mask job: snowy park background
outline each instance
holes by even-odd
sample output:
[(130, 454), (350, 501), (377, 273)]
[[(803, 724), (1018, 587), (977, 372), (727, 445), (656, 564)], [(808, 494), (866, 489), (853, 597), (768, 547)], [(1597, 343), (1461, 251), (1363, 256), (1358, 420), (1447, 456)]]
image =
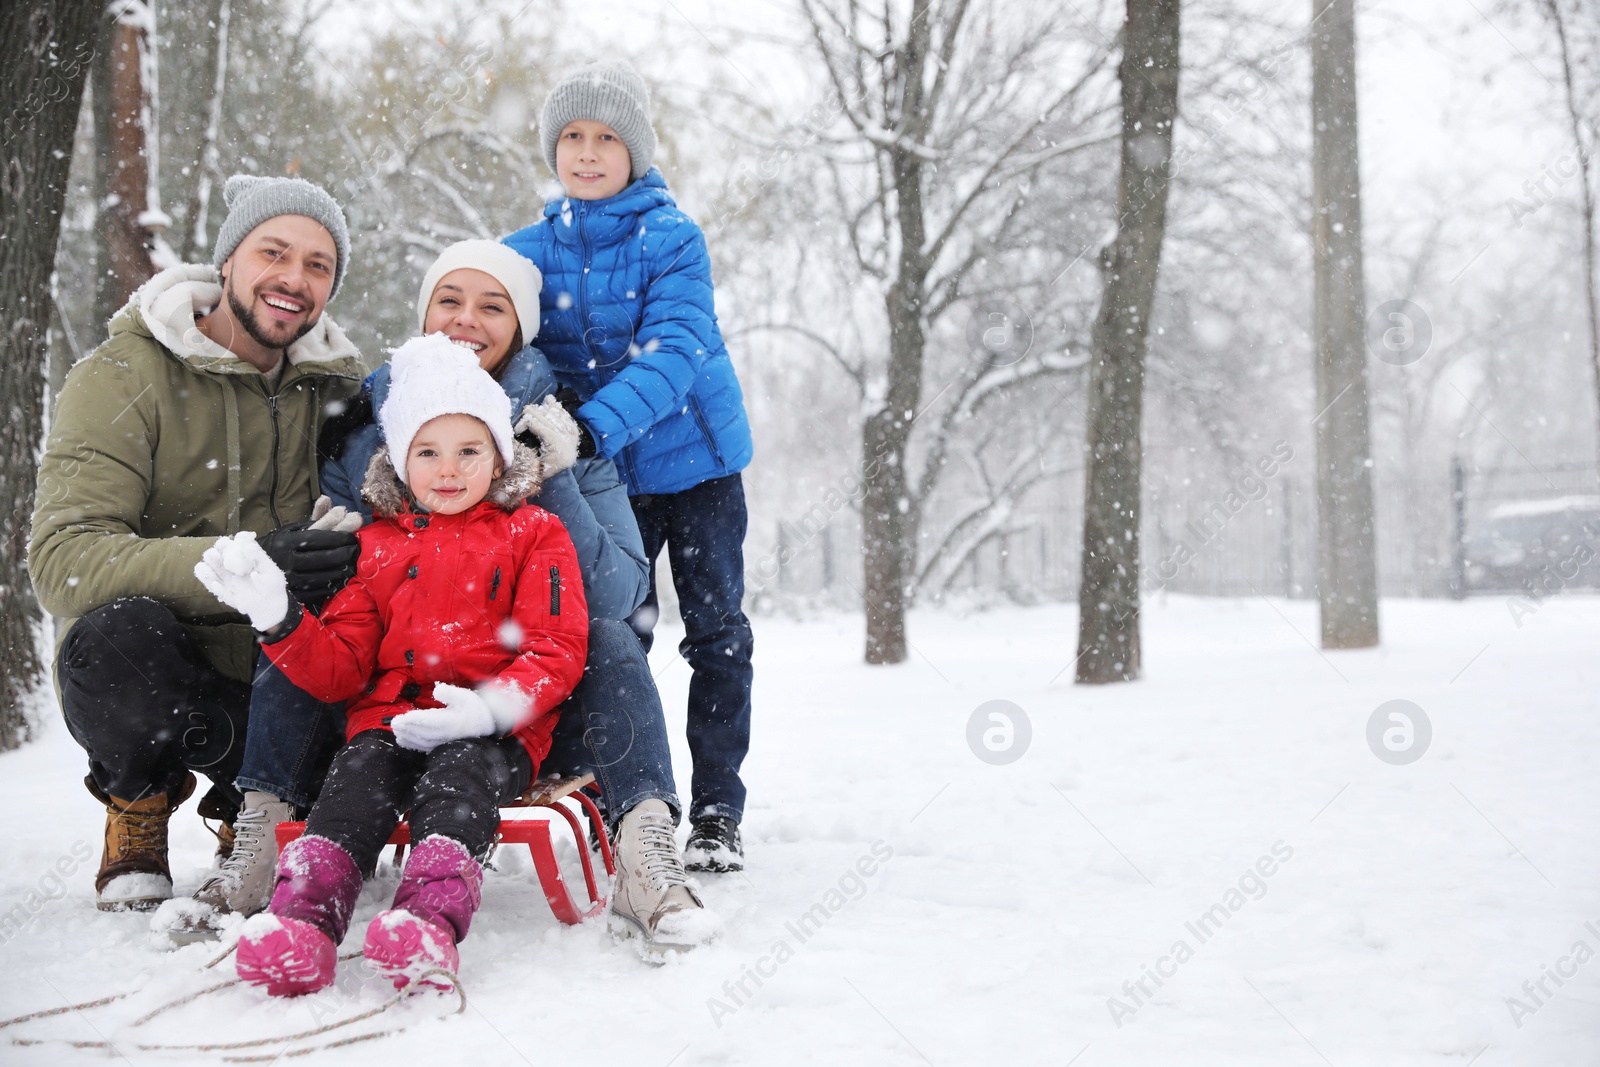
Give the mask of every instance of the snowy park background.
[[(758, 452), (748, 475), (756, 680), (745, 874), (701, 879), (727, 930), (722, 942), (652, 970), (593, 923), (562, 928), (548, 912), (526, 858), (501, 853), (462, 957), (467, 1011), (444, 1019), (450, 1000), (411, 1000), (379, 1021), (409, 1024), (403, 1036), (315, 1054), (329, 1064), (462, 1058), (493, 1065), (590, 1058), (655, 1067), (730, 1063), (1451, 1065), (1580, 1064), (1600, 1058), (1600, 847), (1596, 847), (1600, 595), (1572, 590), (1537, 602), (1505, 593), (1450, 600), (1455, 473), (1469, 525), (1501, 506), (1597, 492), (1596, 386), (1586, 355), (1579, 200), (1553, 39), (1532, 1), (1368, 0), (1357, 5), (1368, 306), (1404, 299), (1424, 313), (1432, 339), (1415, 361), (1368, 360), (1383, 641), (1365, 652), (1318, 648), (1309, 220), (1309, 4), (1222, 0), (1186, 4), (1177, 173), (1151, 335), (1144, 435), (1143, 560), (1153, 567), (1230, 491), (1249, 500), (1174, 576), (1145, 581), (1142, 677), (1121, 686), (1073, 685), (1083, 507), (1084, 353), (1101, 288), (1093, 254), (1115, 219), (1116, 144), (1093, 145), (1027, 186), (1017, 228), (972, 277), (1029, 339), (1027, 387), (976, 395), (971, 328), (993, 309), (977, 296), (955, 302), (932, 332), (912, 457), (921, 519), (905, 663), (862, 665), (860, 423), (885, 335), (882, 282), (856, 270), (851, 190), (826, 181), (830, 87), (806, 41), (800, 3), (434, 4), (232, 0), (232, 56), (213, 163), (204, 159), (214, 0), (162, 0), (159, 160), (174, 255), (209, 258), (192, 236), (203, 174), (292, 172), (330, 184), (350, 208), (355, 248), (350, 284), (330, 309), (375, 366), (409, 331), (417, 277), (441, 245), (466, 236), (499, 236), (535, 218), (550, 176), (529, 161), (538, 102), (553, 76), (607, 48), (632, 58), (654, 88), (665, 176), (710, 237), (721, 321), (746, 392)], [(380, 1003), (386, 992), (352, 970), (337, 992), (286, 1004), (235, 987), (135, 1029), (139, 1015), (214, 981), (206, 946), (170, 952), (150, 942), (147, 918), (93, 910), (102, 810), (82, 789), (83, 757), (44, 698), (28, 745), (0, 755), (0, 806), (14, 822), (0, 874), (0, 1018), (134, 990), (128, 1001), (0, 1031), (5, 1064), (213, 1062), (214, 1056), (139, 1049), (306, 1030)], [(49, 368), (52, 381), (102, 337), (91, 119), (85, 107), (63, 222)], [(1120, 3), (1007, 1), (973, 24), (997, 40), (1048, 24), (1028, 85), (1053, 86), (1112, 54)], [(669, 620), (652, 653), (684, 785), (691, 765), (681, 739), (688, 676)], [(1405, 765), (1370, 740), (1374, 713), (1393, 700), (1414, 704), (1432, 731)], [(1113, 63), (1048, 134), (1063, 141), (1108, 129), (1117, 103)], [(173, 821), (177, 892), (196, 888), (215, 844), (189, 808)], [(982, 743), (993, 700), (1029, 726), (999, 758)], [(364, 892), (354, 931), (393, 891), (382, 878)], [(1280, 459), (1259, 496), (1240, 479), (1268, 455)], [(1583, 0), (1575, 27), (1592, 44), (1600, 10)], [(988, 162), (981, 138), (950, 181)], [(1600, 48), (1580, 74), (1600, 86)]]
[[(1305, 602), (1174, 597), (1150, 607), (1147, 677), (1135, 686), (1073, 687), (1059, 634), (1074, 632), (1070, 606), (915, 614), (917, 655), (897, 668), (862, 667), (858, 616), (770, 619), (760, 627), (747, 874), (702, 877), (708, 902), (728, 923), (723, 942), (654, 970), (592, 923), (567, 929), (550, 916), (525, 856), (491, 875), (463, 955), (466, 1014), (434, 1022), (454, 1001), (408, 1002), (383, 1020), (414, 1022), (402, 1036), (316, 1055), (319, 1062), (372, 1064), (462, 1057), (497, 1066), (570, 1057), (659, 1065), (755, 1063), (1157, 1065), (1542, 1065), (1589, 1063), (1600, 1031), (1600, 961), (1572, 962), (1576, 942), (1600, 950), (1600, 855), (1593, 844), (1600, 720), (1593, 714), (1600, 600), (1558, 598), (1516, 628), (1501, 600), (1384, 602), (1382, 649), (1321, 654), (1311, 646), (1315, 606)], [(116, 1042), (119, 1063), (187, 1062), (174, 1053), (140, 1053), (136, 1044), (238, 1039), (304, 1030), (380, 1003), (387, 991), (352, 974), (343, 990), (287, 1004), (235, 987), (136, 1030), (130, 1020), (224, 975), (199, 971), (213, 945), (168, 952), (150, 944), (147, 916), (98, 914), (84, 864), (59, 892), (48, 873), (80, 841), (96, 846), (101, 813), (76, 795), (82, 756), (58, 724), (29, 749), (0, 757), (0, 804), (19, 820), (0, 879), (0, 900), (55, 889), (31, 923), (0, 945), (0, 999), (8, 1016), (138, 989), (130, 1002), (16, 1028), (26, 1036)], [(1433, 740), (1419, 761), (1398, 767), (1376, 758), (1365, 737), (1372, 710), (1393, 698), (1414, 701), (1432, 722)], [(981, 762), (966, 740), (972, 710), (994, 698), (1014, 701), (1032, 724), (1032, 743), (1008, 766)], [(193, 890), (207, 867), (213, 842), (194, 817), (175, 820), (177, 890)], [(1290, 854), (1203, 942), (1189, 930), (1276, 849)], [(665, 632), (653, 656), (675, 736), (680, 734), (688, 673)], [(49, 1045), (8, 1050), (6, 1063), (104, 1062), (108, 1054)], [(1194, 954), (1141, 1003), (1125, 991), (1185, 940)], [(383, 879), (365, 890), (346, 952), (393, 889)], [(866, 878), (856, 864), (893, 852)], [(1563, 986), (1546, 978), (1565, 956)], [(822, 903), (826, 922), (802, 918)], [(1507, 997), (1534, 1009), (1514, 1016)]]

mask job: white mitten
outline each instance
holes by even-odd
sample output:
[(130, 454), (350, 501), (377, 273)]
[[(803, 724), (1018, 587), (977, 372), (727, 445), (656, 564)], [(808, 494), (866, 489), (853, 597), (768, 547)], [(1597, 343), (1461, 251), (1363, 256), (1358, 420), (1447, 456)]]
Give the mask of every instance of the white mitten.
[(223, 537), (204, 553), (193, 571), (203, 585), (222, 602), (247, 615), (256, 631), (265, 631), (282, 622), (287, 615), (289, 598), (284, 574), (257, 542), (252, 531), (242, 531), (231, 538)]
[(547, 479), (573, 466), (577, 458), (580, 436), (577, 422), (556, 399), (554, 395), (549, 395), (539, 404), (525, 406), (514, 430), (518, 435), (529, 434), (538, 441), (535, 447), (540, 457), (541, 475)]
[(309, 529), (354, 533), (362, 527), (363, 521), (360, 511), (350, 512), (343, 505), (333, 506), (330, 497), (324, 494), (318, 497), (313, 509)]
[(495, 733), (494, 717), (481, 696), (473, 690), (442, 683), (434, 686), (433, 695), (444, 707), (429, 709), (417, 709), (394, 717), (390, 723), (397, 741), (404, 748), (427, 753), (439, 745), (456, 739), (485, 736)]
[(397, 741), (402, 747), (416, 751), (427, 752), (444, 743), (457, 739), (505, 734), (518, 725), (526, 708), (526, 701), (513, 699), (504, 692), (491, 686), (479, 691), (444, 683), (434, 685), (433, 695), (444, 707), (429, 709), (418, 709), (393, 717), (391, 725)]

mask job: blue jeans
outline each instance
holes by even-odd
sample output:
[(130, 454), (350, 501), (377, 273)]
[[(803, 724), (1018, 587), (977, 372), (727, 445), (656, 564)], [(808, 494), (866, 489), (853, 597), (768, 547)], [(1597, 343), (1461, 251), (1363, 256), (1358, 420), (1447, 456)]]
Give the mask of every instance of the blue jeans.
[(591, 619), (585, 673), (568, 701), (562, 706), (549, 753), (539, 771), (544, 776), (555, 770), (565, 775), (593, 771), (602, 792), (601, 805), (613, 830), (620, 817), (643, 800), (658, 799), (666, 803), (676, 823), (681, 816), (661, 702), (642, 645), (627, 624), (621, 620)]
[(733, 474), (672, 494), (644, 495), (631, 498), (647, 557), (651, 562), (649, 596), (629, 621), (647, 652), (659, 611), (656, 590), (656, 560), (665, 545), (686, 633), (679, 650), (693, 671), (688, 695), (687, 734), (693, 762), (690, 819), (716, 815), (741, 821), (747, 793), (738, 771), (748, 751), (750, 738), (753, 640), (750, 624), (742, 610), (744, 587), (743, 543), (748, 522), (741, 475)]
[(303, 814), (316, 798), (333, 756), (343, 741), (345, 721), (343, 703), (324, 704), (294, 685), (261, 651), (251, 691), (249, 725), (246, 736), (243, 762), (234, 783), (241, 792), (255, 790), (269, 793), (294, 805)]
[[(614, 821), (644, 799), (663, 799), (677, 821), (680, 815), (662, 706), (645, 654), (632, 630), (622, 620), (591, 620), (588, 656), (582, 680), (562, 708), (549, 753), (539, 774), (593, 771), (602, 790), (602, 805)], [(343, 740), (344, 720), (342, 704), (322, 704), (297, 687), (262, 655), (251, 697), (251, 713), (243, 766), (236, 783), (240, 791), (254, 789), (272, 793), (306, 811), (315, 799), (333, 755)]]

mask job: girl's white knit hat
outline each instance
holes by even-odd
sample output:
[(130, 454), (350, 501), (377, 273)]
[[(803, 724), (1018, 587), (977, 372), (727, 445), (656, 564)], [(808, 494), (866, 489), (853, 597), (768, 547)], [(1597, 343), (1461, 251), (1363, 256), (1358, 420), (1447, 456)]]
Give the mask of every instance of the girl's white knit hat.
[(473, 269), (489, 275), (502, 285), (510, 298), (518, 318), (524, 345), (532, 343), (538, 332), (540, 321), (540, 296), (543, 277), (532, 261), (504, 244), (486, 239), (472, 239), (458, 242), (445, 248), (424, 275), (417, 305), (418, 331), (423, 331), (434, 291), (445, 275), (459, 269)]
[(402, 483), (406, 483), (406, 457), (414, 437), (425, 423), (444, 414), (466, 414), (484, 423), (493, 438), (504, 469), (513, 463), (515, 442), (511, 421), (511, 401), (498, 383), (480, 366), (476, 357), (438, 332), (408, 341), (392, 351), (389, 390), (377, 416), (391, 461)]

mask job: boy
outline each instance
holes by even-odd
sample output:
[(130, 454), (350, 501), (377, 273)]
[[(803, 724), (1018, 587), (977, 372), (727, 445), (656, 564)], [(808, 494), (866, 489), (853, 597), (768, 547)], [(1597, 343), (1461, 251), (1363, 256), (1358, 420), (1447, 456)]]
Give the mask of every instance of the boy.
[(544, 157), (567, 194), (547, 202), (542, 220), (507, 237), (504, 243), (531, 259), (542, 273), (540, 344), (562, 386), (571, 391), (581, 437), (579, 455), (614, 458), (626, 483), (651, 567), (650, 594), (630, 621), (648, 650), (656, 617), (655, 560), (665, 546), (687, 632), (680, 650), (692, 668), (687, 731), (694, 764), (686, 865), (690, 870), (720, 872), (743, 869), (740, 827), (747, 792), (738, 772), (749, 747), (752, 633), (742, 609), (746, 509), (740, 472), (749, 464), (753, 445), (738, 382), (718, 327), (704, 234), (677, 206), (653, 160), (656, 143), (644, 81), (626, 61), (605, 61), (580, 69), (557, 83), (542, 107), (540, 129)]

